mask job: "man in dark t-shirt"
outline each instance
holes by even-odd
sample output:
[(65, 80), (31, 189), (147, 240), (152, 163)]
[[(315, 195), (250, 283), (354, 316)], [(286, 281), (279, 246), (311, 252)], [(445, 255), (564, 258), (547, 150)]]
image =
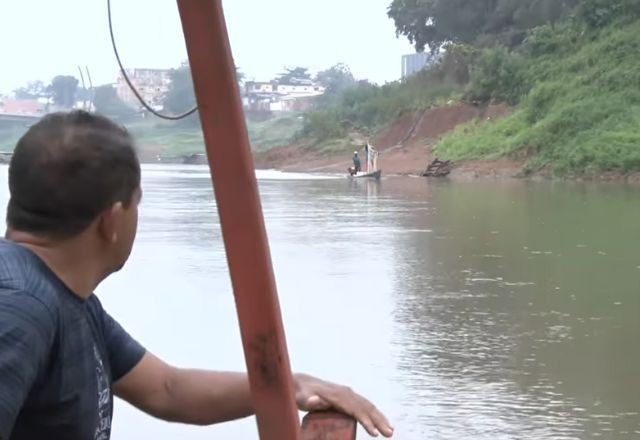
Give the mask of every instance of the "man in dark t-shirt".
[[(237, 419), (253, 414), (247, 374), (183, 369), (168, 365), (143, 348), (104, 310), (93, 292), (106, 277), (122, 268), (129, 256), (137, 230), (138, 204), (141, 198), (140, 167), (130, 134), (107, 118), (80, 111), (49, 114), (29, 129), (16, 146), (9, 169), (10, 200), (7, 209), (7, 238), (0, 241), (0, 440), (107, 440), (110, 436), (114, 394), (147, 413), (164, 420), (203, 425)], [(392, 435), (393, 430), (384, 416), (369, 402), (349, 389), (305, 375), (295, 374), (294, 379), (298, 407), (305, 411), (335, 408), (356, 417), (370, 434)]]
[(25, 439), (108, 439), (112, 414), (111, 385), (131, 370), (143, 357), (145, 350), (124, 331), (103, 309), (97, 297), (93, 294), (86, 299), (78, 297), (29, 249), (0, 239), (0, 375), (0, 438)]

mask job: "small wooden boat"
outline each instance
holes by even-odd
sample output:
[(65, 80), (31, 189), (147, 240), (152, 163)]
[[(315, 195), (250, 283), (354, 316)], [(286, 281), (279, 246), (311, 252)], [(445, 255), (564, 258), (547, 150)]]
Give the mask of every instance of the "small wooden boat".
[(366, 169), (361, 171), (356, 172), (356, 170), (353, 166), (348, 169), (349, 177), (352, 178), (366, 178), (379, 180), (381, 177), (382, 170), (378, 168), (378, 153), (374, 147), (367, 142), (367, 160)]
[(378, 170), (368, 172), (364, 171), (365, 172), (352, 173), (350, 170), (349, 177), (354, 179), (359, 178), (366, 178), (375, 179), (377, 180), (381, 178), (382, 169), (378, 169)]

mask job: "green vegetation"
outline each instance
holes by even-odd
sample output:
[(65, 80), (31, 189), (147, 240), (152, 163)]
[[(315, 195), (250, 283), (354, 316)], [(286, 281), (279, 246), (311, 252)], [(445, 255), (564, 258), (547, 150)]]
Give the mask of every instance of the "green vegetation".
[(301, 115), (293, 114), (277, 117), (265, 121), (255, 122), (249, 120), (247, 124), (248, 128), (249, 137), (254, 151), (263, 151), (275, 147), (289, 144), (294, 140), (296, 135), (301, 129), (303, 124)]
[(17, 124), (9, 124), (0, 127), (0, 152), (14, 151), (13, 150), (16, 144), (19, 139), (24, 133), (26, 129), (24, 126)]
[[(634, 6), (630, 0), (600, 2), (594, 0), (583, 3), (575, 18), (555, 27), (548, 25), (534, 29), (516, 52), (490, 50), (483, 53), (481, 65), (472, 81), (471, 95), (489, 100), (509, 101), (520, 104), (512, 115), (491, 123), (473, 123), (460, 127), (441, 141), (437, 147), (438, 156), (452, 159), (493, 158), (509, 154), (527, 159), (527, 171), (535, 171), (545, 167), (557, 174), (588, 173), (612, 170), (624, 172), (640, 169), (640, 59), (636, 56), (640, 48), (640, 19), (640, 6)], [(505, 75), (495, 73), (505, 69)]]
[(66, 108), (70, 108), (75, 104), (76, 96), (78, 89), (78, 79), (72, 76), (66, 75), (59, 75), (54, 77), (50, 86), (49, 87), (51, 94), (56, 105)]
[[(173, 122), (158, 122), (156, 118), (149, 121), (127, 124), (128, 128), (136, 139), (136, 143), (143, 152), (151, 151), (166, 158), (175, 158), (204, 152), (204, 143), (200, 125), (184, 124)], [(275, 146), (289, 144), (293, 139), (302, 126), (302, 122), (297, 115), (288, 115), (290, 116), (276, 118), (261, 122), (248, 121), (248, 131), (253, 150), (258, 151), (265, 150)]]
[[(161, 122), (150, 116), (148, 121), (142, 121), (126, 123), (128, 129), (134, 137), (138, 146), (142, 152), (153, 152), (167, 158), (175, 158), (204, 152), (204, 143), (200, 125), (183, 124), (172, 122)], [(247, 125), (252, 148), (256, 151), (263, 151), (276, 146), (290, 144), (302, 127), (302, 117), (298, 115), (288, 115), (259, 122), (248, 121)], [(15, 124), (0, 128), (0, 151), (11, 151), (26, 129), (23, 125)]]
[(149, 122), (141, 122), (128, 124), (127, 127), (134, 137), (139, 149), (143, 152), (151, 151), (165, 158), (174, 158), (204, 152), (204, 143), (201, 131), (199, 128), (185, 126), (171, 122), (158, 122), (154, 118)]
[(119, 98), (114, 87), (110, 85), (104, 85), (96, 87), (94, 93), (93, 103), (97, 112), (115, 119), (122, 121), (136, 117), (136, 111), (121, 100)]
[(371, 134), (382, 128), (404, 112), (418, 110), (443, 103), (461, 96), (468, 78), (468, 70), (463, 61), (465, 56), (458, 52), (458, 48), (451, 46), (451, 51), (431, 69), (424, 70), (409, 78), (380, 86), (364, 81), (360, 81), (342, 91), (339, 96), (325, 103), (320, 101), (320, 107), (306, 115), (302, 135), (314, 138), (320, 143), (345, 136), (353, 129)]
[[(482, 46), (500, 43), (510, 47), (520, 44), (529, 29), (545, 24), (553, 24), (567, 17), (577, 5), (586, 0), (393, 0), (388, 9), (388, 16), (394, 20), (398, 34), (406, 36), (419, 52), (425, 49), (438, 50), (444, 43), (451, 42)], [(596, 0), (603, 4), (609, 0)]]

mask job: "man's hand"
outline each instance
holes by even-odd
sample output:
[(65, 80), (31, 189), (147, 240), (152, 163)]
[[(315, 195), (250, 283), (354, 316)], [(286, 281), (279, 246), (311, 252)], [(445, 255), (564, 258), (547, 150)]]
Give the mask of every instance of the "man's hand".
[(347, 387), (334, 384), (303, 374), (297, 374), (293, 376), (296, 392), (296, 401), (299, 409), (303, 411), (320, 411), (334, 409), (353, 417), (364, 427), (371, 436), (377, 437), (380, 433), (386, 437), (391, 437), (393, 433), (393, 428), (383, 414), (370, 402)]
[[(114, 385), (113, 390), (115, 394), (147, 413), (164, 420), (191, 424), (206, 425), (239, 419), (253, 414), (249, 382), (246, 373), (238, 373), (180, 369), (168, 365), (150, 353), (146, 353), (137, 366)], [(294, 379), (297, 406), (302, 411), (320, 411), (333, 409), (355, 418), (373, 437), (380, 433), (386, 437), (391, 437), (393, 429), (383, 414), (378, 411), (371, 402), (346, 387), (334, 384), (304, 374), (295, 374)]]

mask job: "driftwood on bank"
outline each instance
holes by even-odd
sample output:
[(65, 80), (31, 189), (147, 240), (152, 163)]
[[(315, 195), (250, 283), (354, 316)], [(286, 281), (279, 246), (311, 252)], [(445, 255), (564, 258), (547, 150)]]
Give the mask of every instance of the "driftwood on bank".
[(421, 175), (424, 177), (443, 177), (448, 175), (451, 171), (452, 167), (452, 163), (450, 160), (442, 161), (437, 158), (432, 162), (430, 163), (425, 171)]

